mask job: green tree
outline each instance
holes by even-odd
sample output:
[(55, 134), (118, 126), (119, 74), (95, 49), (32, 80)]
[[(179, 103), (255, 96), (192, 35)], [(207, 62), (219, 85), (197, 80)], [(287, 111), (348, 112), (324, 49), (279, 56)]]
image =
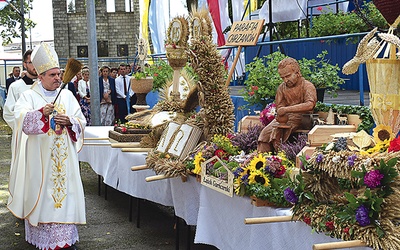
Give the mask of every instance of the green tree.
[[(4, 9), (0, 11), (0, 25), (2, 28), (0, 33), (0, 37), (3, 39), (2, 45), (4, 46), (12, 42), (12, 38), (22, 38), (22, 28), (21, 21), (22, 19), (20, 13), (21, 2), (19, 1), (24, 1), (24, 13), (28, 13), (31, 9), (30, 4), (33, 0), (10, 0), (9, 2), (16, 7), (17, 11), (9, 4)], [(34, 27), (36, 24), (29, 19), (25, 17), (25, 30), (29, 30), (29, 29)], [(25, 32), (25, 37), (27, 37), (27, 32)]]
[(71, 0), (68, 4), (68, 8), (67, 6), (68, 10), (68, 13), (74, 13), (75, 11), (75, 6), (73, 1)]

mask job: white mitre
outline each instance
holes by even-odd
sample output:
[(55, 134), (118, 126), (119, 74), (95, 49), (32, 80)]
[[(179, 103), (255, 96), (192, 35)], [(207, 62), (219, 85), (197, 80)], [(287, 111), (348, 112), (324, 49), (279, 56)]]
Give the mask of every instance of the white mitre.
[(32, 53), (31, 58), (32, 63), (36, 70), (38, 74), (41, 74), (45, 72), (50, 69), (57, 68), (59, 68), (58, 56), (53, 47), (52, 47), (47, 43), (42, 42), (41, 44), (34, 49)]

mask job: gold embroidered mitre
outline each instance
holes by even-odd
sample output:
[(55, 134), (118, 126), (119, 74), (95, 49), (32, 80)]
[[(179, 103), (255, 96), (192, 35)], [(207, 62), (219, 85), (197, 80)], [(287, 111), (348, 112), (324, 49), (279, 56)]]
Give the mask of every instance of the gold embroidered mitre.
[(32, 63), (36, 70), (38, 74), (41, 74), (52, 68), (59, 68), (58, 56), (54, 49), (47, 43), (42, 42), (42, 43), (33, 50), (31, 58), (32, 58)]

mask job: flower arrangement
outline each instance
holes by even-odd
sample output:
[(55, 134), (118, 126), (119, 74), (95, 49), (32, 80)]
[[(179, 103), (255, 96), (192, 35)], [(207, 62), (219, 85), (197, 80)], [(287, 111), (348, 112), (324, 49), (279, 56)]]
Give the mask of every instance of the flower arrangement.
[(298, 136), (294, 136), (293, 140), (288, 140), (280, 145), (279, 150), (285, 152), (286, 157), (290, 160), (294, 162), (296, 161), (296, 157), (299, 152), (307, 145), (308, 137), (308, 135), (304, 133), (300, 133), (296, 135)]
[(167, 82), (172, 80), (173, 76), (173, 70), (172, 68), (166, 61), (162, 60), (156, 60), (152, 66), (152, 75), (154, 80), (153, 83), (153, 91), (157, 91), (160, 89), (164, 88)]
[(257, 149), (258, 139), (259, 136), (263, 128), (261, 125), (249, 125), (248, 128), (247, 132), (242, 132), (232, 135), (231, 139), (232, 145), (236, 146), (241, 150), (243, 150), (245, 154), (248, 154), (252, 152)]
[[(231, 161), (230, 158), (239, 154), (239, 149), (231, 143), (230, 139), (223, 135), (217, 134), (212, 137), (211, 142), (207, 142), (200, 147), (200, 150), (190, 156), (186, 163), (188, 170), (195, 174), (200, 174), (201, 170), (201, 164), (214, 156), (218, 156), (222, 161), (226, 162), (229, 168), (233, 169), (237, 167), (237, 163), (235, 161)], [(214, 164), (217, 162), (213, 162), (207, 166), (210, 174), (215, 176), (220, 177), (220, 173), (224, 171), (224, 169), (221, 164)]]
[(399, 151), (397, 150), (399, 139), (397, 138), (395, 139), (391, 128), (392, 127), (381, 124), (379, 125), (373, 129), (373, 139), (374, 145), (371, 147), (367, 147), (369, 148), (362, 149), (360, 153), (364, 155), (371, 155), (379, 153), (388, 152)]
[(140, 68), (131, 76), (135, 79), (140, 80), (149, 77), (153, 78), (153, 91), (156, 91), (163, 88), (166, 85), (167, 81), (171, 81), (173, 76), (173, 70), (172, 68), (166, 61), (162, 60), (157, 60), (150, 64), (145, 64), (143, 68)]
[(267, 126), (274, 118), (275, 120), (276, 112), (276, 104), (273, 102), (269, 104), (260, 112), (260, 120), (264, 126)]
[(293, 163), (287, 159), (285, 155), (281, 152), (276, 155), (272, 155), (271, 153), (262, 153), (254, 152), (245, 156), (244, 160), (234, 172), (235, 177), (234, 181), (235, 187), (235, 193), (240, 196), (255, 196), (263, 200), (267, 200), (277, 206), (286, 206), (289, 204), (283, 197), (283, 192), (289, 180), (289, 172), (293, 167)]
[[(360, 14), (353, 10), (352, 12), (346, 12), (340, 11), (336, 13), (335, 8), (331, 11), (323, 11), (323, 7), (317, 7), (317, 10), (321, 12), (321, 14), (312, 18), (312, 27), (310, 30), (308, 24), (302, 23), (299, 30), (299, 24), (297, 21), (287, 22), (276, 22), (277, 28), (280, 32), (281, 37), (277, 37), (274, 33), (274, 39), (286, 39), (299, 38), (299, 31), (301, 37), (316, 37), (364, 32), (368, 31), (373, 27), (378, 27), (383, 30), (388, 29), (388, 24), (383, 17), (372, 1), (365, 1), (361, 6), (361, 13), (370, 24), (369, 24), (363, 20)], [(357, 40), (352, 38), (348, 39), (353, 42), (357, 42)], [(266, 1), (261, 0), (261, 4)]]
[(317, 232), (323, 232), (330, 236), (346, 240), (359, 239), (375, 249), (400, 249), (400, 241), (394, 240), (400, 236), (400, 229), (397, 223), (400, 213), (400, 199), (398, 194), (400, 190), (400, 179), (398, 172), (400, 165), (398, 159), (400, 155), (399, 138), (390, 138), (391, 134), (387, 127), (382, 126), (374, 132), (381, 135), (383, 141), (377, 143), (384, 143), (391, 146), (367, 153), (368, 149), (355, 149), (346, 144), (347, 139), (342, 137), (335, 142), (320, 148), (308, 159), (301, 157), (302, 163), (302, 169), (294, 181), (290, 183), (284, 192), (285, 199), (293, 205), (293, 215), (308, 224)]

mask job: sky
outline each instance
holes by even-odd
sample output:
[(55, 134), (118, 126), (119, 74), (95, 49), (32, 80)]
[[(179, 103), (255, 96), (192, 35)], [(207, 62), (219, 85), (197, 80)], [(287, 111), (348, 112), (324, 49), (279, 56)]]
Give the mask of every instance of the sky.
[[(34, 0), (32, 3), (32, 9), (29, 13), (25, 13), (25, 17), (33, 20), (36, 24), (35, 28), (30, 30), (26, 30), (26, 34), (29, 38), (26, 38), (27, 47), (30, 41), (36, 41), (53, 40), (54, 38), (53, 25), (53, 21), (52, 0)], [(4, 54), (4, 49), (0, 41), (0, 54), (2, 58), (19, 58), (22, 56), (19, 54), (14, 53), (11, 55)], [(21, 38), (14, 38), (12, 43), (21, 43)], [(19, 6), (15, 6), (18, 8), (19, 10)]]
[[(27, 30), (26, 33), (28, 37), (26, 41), (27, 46), (30, 41), (36, 41), (53, 40), (54, 38), (53, 19), (52, 0), (34, 0), (32, 3), (32, 9), (30, 13), (25, 13), (25, 17), (33, 20), (36, 24), (35, 28), (31, 30)], [(112, 6), (114, 6), (114, 0), (107, 0), (107, 9), (111, 10), (116, 9)], [(13, 39), (13, 43), (20, 43), (22, 39), (18, 38)], [(4, 50), (0, 43), (0, 52), (3, 52)], [(15, 6), (18, 8), (20, 6)]]
[[(32, 36), (32, 41), (53, 40), (54, 35), (53, 28), (53, 21), (52, 0), (34, 0), (32, 3), (32, 9), (29, 13), (25, 13), (25, 17), (30, 19), (37, 24), (32, 30), (27, 30), (26, 33), (28, 37), (26, 41), (28, 43)], [(21, 38), (15, 38), (12, 42), (21, 42)], [(19, 6), (15, 6), (18, 8), (19, 10)]]
[[(53, 27), (53, 19), (52, 0), (34, 0), (32, 4), (33, 8), (30, 14), (30, 19), (36, 23), (36, 27), (31, 31), (32, 37), (32, 41), (53, 40), (54, 36)], [(30, 36), (29, 29), (28, 31), (27, 31)]]

